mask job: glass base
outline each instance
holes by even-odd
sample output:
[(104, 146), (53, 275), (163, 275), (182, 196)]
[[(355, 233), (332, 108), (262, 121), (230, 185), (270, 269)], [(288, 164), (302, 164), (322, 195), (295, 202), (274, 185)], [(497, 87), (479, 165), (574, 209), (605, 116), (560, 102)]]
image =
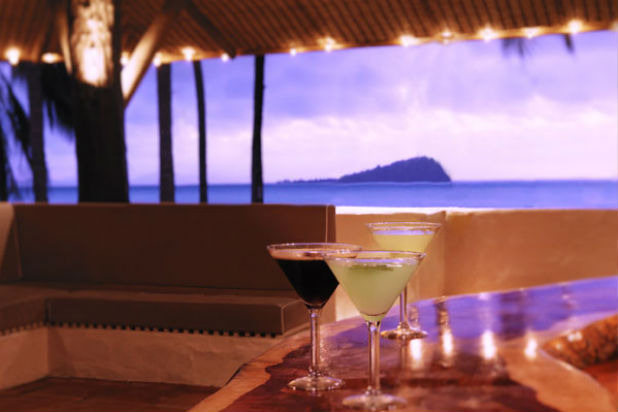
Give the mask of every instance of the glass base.
[(299, 378), (293, 380), (288, 383), (288, 387), (295, 390), (301, 390), (313, 392), (318, 391), (325, 391), (337, 389), (342, 387), (344, 383), (341, 379), (325, 376), (307, 376)]
[(403, 407), (408, 403), (402, 398), (380, 392), (376, 393), (371, 393), (367, 392), (359, 395), (354, 395), (344, 398), (343, 403), (344, 406), (356, 409), (360, 409), (372, 411), (381, 411), (394, 409)]
[(417, 327), (413, 327), (406, 323), (400, 323), (396, 329), (381, 332), (381, 336), (388, 339), (408, 341), (406, 340), (425, 338), (428, 333)]

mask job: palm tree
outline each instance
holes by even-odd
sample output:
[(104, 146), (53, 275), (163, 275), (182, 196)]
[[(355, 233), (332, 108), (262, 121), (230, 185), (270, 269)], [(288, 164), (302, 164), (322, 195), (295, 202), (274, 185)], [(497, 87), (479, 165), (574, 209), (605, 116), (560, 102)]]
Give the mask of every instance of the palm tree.
[(207, 189), (207, 168), (206, 157), (207, 153), (206, 140), (206, 109), (205, 94), (202, 70), (201, 61), (194, 61), (193, 66), (195, 82), (197, 101), (198, 118), (199, 138), (199, 186), (200, 202), (206, 203), (208, 202)]
[(71, 103), (70, 78), (63, 63), (45, 64), (22, 62), (13, 69), (12, 73), (15, 78), (26, 82), (28, 91), (29, 113), (29, 139), (32, 156), (30, 163), (33, 179), (33, 189), (36, 202), (48, 202), (48, 175), (44, 147), (44, 135), (43, 118), (44, 108), (51, 128), (63, 131), (65, 135), (73, 137), (73, 119)]
[(8, 201), (9, 195), (14, 194), (19, 196), (19, 192), (14, 173), (11, 166), (9, 156), (9, 142), (12, 137), (30, 164), (32, 159), (29, 138), (29, 128), (27, 116), (15, 94), (11, 83), (0, 70), (0, 201)]
[(174, 175), (172, 149), (172, 130), (171, 107), (171, 64), (167, 63), (157, 67), (157, 85), (159, 126), (160, 140), (160, 202), (174, 202)]
[[(527, 56), (531, 54), (531, 46), (530, 39), (526, 38), (515, 37), (517, 38), (506, 38), (502, 39), (502, 49), (504, 54), (507, 54), (511, 52), (514, 52), (522, 58)], [(563, 38), (564, 44), (566, 48), (569, 53), (574, 53), (575, 49), (573, 41), (572, 36), (568, 34), (562, 34)]]
[(255, 55), (255, 72), (254, 95), (254, 116), (253, 129), (252, 152), (252, 176), (251, 199), (252, 203), (263, 203), (263, 186), (262, 167), (261, 144), (261, 133), (262, 125), (263, 103), (264, 79), (264, 55)]

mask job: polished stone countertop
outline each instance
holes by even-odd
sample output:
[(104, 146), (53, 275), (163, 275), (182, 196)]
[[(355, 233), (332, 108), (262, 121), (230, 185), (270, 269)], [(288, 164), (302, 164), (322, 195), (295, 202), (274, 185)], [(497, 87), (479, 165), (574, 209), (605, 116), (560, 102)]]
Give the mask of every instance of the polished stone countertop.
[[(615, 412), (618, 408), (617, 316), (618, 310), (618, 275), (509, 291), (448, 297), (418, 302), (421, 324), (429, 333), (428, 338), (402, 343), (381, 339), (381, 380), (383, 391), (406, 398), (408, 411), (602, 411)], [(296, 377), (304, 375), (309, 362), (308, 332), (292, 336), (243, 367), (225, 387), (193, 408), (193, 412), (204, 411), (346, 411), (341, 402), (344, 397), (365, 390), (368, 374), (367, 330), (363, 320), (359, 317), (324, 325), (322, 329), (323, 362), (332, 374), (345, 380), (345, 388), (316, 395), (288, 389), (286, 383)], [(383, 321), (382, 330), (396, 327), (396, 306)]]

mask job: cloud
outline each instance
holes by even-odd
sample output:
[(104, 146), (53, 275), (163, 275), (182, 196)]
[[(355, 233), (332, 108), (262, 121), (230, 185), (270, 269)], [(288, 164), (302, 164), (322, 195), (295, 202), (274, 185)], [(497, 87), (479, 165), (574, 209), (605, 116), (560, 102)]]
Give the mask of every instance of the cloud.
[[(618, 178), (617, 164), (618, 58), (616, 51), (618, 36), (615, 32), (597, 32), (575, 36), (575, 54), (568, 54), (559, 36), (546, 36), (533, 40), (533, 53), (523, 60), (516, 56), (504, 56), (499, 42), (463, 42), (446, 46), (432, 44), (409, 48), (380, 47), (333, 52), (267, 56), (263, 143), (264, 174), (266, 181), (337, 176), (417, 155), (428, 155), (440, 160), (455, 179)], [(202, 62), (207, 98), (208, 169), (210, 182), (250, 182), (253, 81), (253, 57), (242, 57), (226, 63), (216, 58)], [(158, 135), (155, 70), (149, 70), (125, 114), (130, 184), (158, 184)], [(197, 125), (192, 64), (180, 62), (173, 64), (173, 146), (177, 184), (197, 183)], [(46, 146), (52, 184), (76, 184), (76, 165), (73, 145), (54, 133), (48, 135)]]

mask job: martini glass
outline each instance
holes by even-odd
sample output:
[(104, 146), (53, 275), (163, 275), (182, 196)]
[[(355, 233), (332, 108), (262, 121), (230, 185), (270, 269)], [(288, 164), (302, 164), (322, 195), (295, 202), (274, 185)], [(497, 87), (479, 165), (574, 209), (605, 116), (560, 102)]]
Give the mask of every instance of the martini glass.
[[(380, 248), (388, 250), (420, 252), (424, 252), (434, 235), (441, 225), (439, 223), (419, 222), (380, 222), (366, 224)], [(427, 333), (421, 329), (418, 319), (418, 312), (416, 308), (412, 308), (412, 317), (408, 316), (408, 298), (407, 288), (403, 288), (400, 297), (400, 321), (396, 329), (392, 330), (384, 331), (382, 335), (387, 338), (407, 341), (408, 340), (427, 337)]]
[(295, 379), (288, 383), (288, 387), (297, 390), (303, 390), (312, 392), (336, 389), (343, 385), (343, 381), (326, 375), (320, 365), (319, 342), (319, 318), (321, 310), (339, 284), (337, 280), (323, 258), (325, 252), (332, 252), (351, 253), (361, 248), (355, 245), (332, 243), (286, 243), (267, 246), (268, 252), (278, 263), (288, 280), (309, 310), (311, 323), (311, 362), (308, 375)]
[(380, 251), (359, 251), (354, 254), (339, 253), (335, 252), (326, 254), (325, 260), (359, 312), (367, 322), (369, 335), (369, 367), (370, 375), (368, 387), (364, 393), (347, 397), (343, 401), (343, 405), (349, 407), (357, 409), (365, 409), (373, 411), (390, 409), (404, 406), (407, 402), (399, 397), (384, 393), (380, 390), (379, 343), (380, 336), (379, 331), (382, 320), (416, 269), (425, 254), (412, 252)]

